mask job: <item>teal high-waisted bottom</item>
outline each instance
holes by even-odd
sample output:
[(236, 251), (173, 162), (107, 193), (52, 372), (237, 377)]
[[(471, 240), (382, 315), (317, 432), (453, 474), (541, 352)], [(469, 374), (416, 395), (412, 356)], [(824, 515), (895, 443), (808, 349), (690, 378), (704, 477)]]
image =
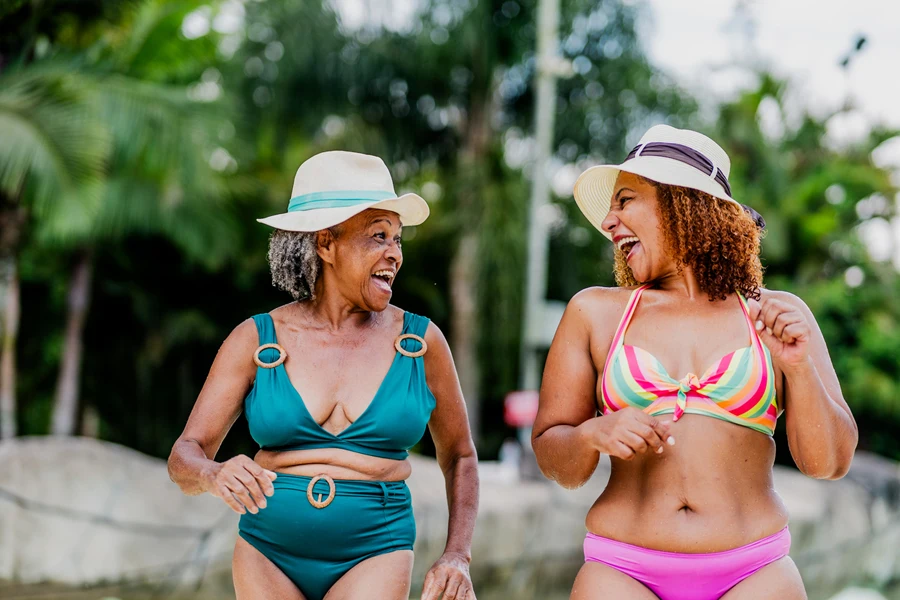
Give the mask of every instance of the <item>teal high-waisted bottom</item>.
[[(274, 494), (267, 499), (267, 507), (256, 514), (246, 513), (240, 517), (239, 535), (263, 554), (290, 578), (308, 600), (322, 600), (327, 592), (347, 571), (367, 558), (399, 550), (412, 550), (416, 535), (410, 492), (405, 482), (391, 482), (335, 480), (335, 494), (330, 504), (320, 509), (309, 503), (307, 492), (311, 477), (279, 473), (274, 482)], [(320, 501), (329, 498), (329, 486), (326, 480), (318, 480), (313, 489), (313, 499)]]

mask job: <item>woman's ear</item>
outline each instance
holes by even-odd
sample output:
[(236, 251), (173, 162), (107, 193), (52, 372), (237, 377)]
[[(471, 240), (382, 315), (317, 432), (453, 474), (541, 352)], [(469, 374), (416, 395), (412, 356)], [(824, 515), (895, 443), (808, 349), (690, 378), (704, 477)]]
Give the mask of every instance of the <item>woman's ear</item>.
[(316, 240), (317, 244), (317, 253), (324, 263), (333, 264), (334, 262), (335, 246), (335, 237), (332, 231), (328, 229), (323, 229), (325, 230), (318, 231)]

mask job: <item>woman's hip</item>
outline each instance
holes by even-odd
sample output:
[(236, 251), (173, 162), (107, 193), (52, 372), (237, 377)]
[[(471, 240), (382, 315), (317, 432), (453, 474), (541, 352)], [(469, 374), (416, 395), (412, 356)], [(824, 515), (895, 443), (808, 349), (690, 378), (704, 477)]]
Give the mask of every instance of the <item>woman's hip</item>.
[(241, 536), (273, 546), (281, 547), (296, 556), (307, 556), (328, 560), (345, 560), (348, 556), (382, 552), (387, 548), (412, 548), (416, 534), (410, 492), (404, 481), (392, 482), (349, 480), (334, 480), (327, 476), (313, 477), (279, 474), (274, 483), (274, 494), (267, 499), (267, 507), (256, 514), (242, 514), (239, 525)]

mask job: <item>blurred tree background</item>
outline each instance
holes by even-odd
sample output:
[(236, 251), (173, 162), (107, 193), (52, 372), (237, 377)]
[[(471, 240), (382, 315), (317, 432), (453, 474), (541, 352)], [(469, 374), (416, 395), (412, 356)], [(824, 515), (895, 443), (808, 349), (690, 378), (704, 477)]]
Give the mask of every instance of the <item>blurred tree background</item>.
[[(366, 2), (358, 24), (327, 0), (250, 2), (25, 0), (0, 4), (0, 333), (0, 406), (15, 417), (3, 420), (4, 434), (76, 433), (101, 437), (163, 457), (182, 428), (221, 341), (241, 320), (290, 300), (271, 287), (265, 257), (269, 231), (254, 218), (284, 211), (296, 166), (317, 151), (343, 149), (377, 154), (390, 165), (398, 191), (415, 190), (431, 203), (432, 218), (404, 234), (405, 266), (394, 288), (396, 305), (431, 317), (450, 337), (483, 457), (494, 458), (502, 441), (514, 434), (502, 423), (502, 397), (517, 387), (534, 114), (536, 0), (420, 0), (413, 16), (400, 22)], [(890, 262), (871, 255), (861, 240), (893, 215), (894, 190), (888, 172), (872, 164), (872, 151), (898, 132), (876, 129), (858, 146), (836, 150), (825, 144), (826, 118), (806, 114), (798, 125), (783, 118), (786, 82), (761, 71), (757, 86), (717, 109), (713, 119), (700, 117), (696, 100), (647, 61), (636, 31), (641, 8), (611, 0), (563, 0), (559, 51), (572, 62), (573, 76), (559, 82), (553, 161), (552, 230), (548, 298), (565, 300), (588, 285), (610, 285), (612, 248), (580, 215), (570, 195), (573, 178), (589, 164), (621, 160), (645, 128), (659, 122), (704, 129), (733, 156), (731, 183), (737, 197), (760, 210), (770, 225), (763, 249), (768, 285), (803, 296), (819, 319), (847, 397), (860, 422), (861, 446), (900, 460), (900, 337), (899, 280)], [(239, 420), (221, 453), (254, 452), (244, 421)], [(760, 126), (763, 111), (780, 118), (779, 136)], [(779, 461), (790, 464), (785, 439), (779, 439)]]

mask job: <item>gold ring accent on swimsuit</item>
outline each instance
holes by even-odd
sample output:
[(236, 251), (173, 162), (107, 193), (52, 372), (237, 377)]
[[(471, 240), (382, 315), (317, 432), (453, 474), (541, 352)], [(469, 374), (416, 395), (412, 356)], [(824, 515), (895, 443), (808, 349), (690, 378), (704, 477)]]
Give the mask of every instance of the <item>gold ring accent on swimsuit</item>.
[[(310, 504), (314, 507), (320, 509), (327, 507), (333, 500), (335, 495), (335, 485), (334, 481), (330, 476), (323, 474), (315, 476), (309, 483), (307, 490), (307, 497)], [(325, 480), (329, 486), (329, 494), (323, 502), (322, 498), (323, 494), (319, 493), (318, 496), (318, 500), (315, 499), (313, 489), (315, 485), (320, 480)]]
[[(260, 346), (256, 351), (253, 358), (255, 363), (260, 367), (269, 369), (274, 368), (282, 364), (287, 357), (287, 354), (283, 347), (276, 343), (269, 343)], [(279, 351), (280, 355), (276, 361), (269, 363), (265, 363), (260, 360), (259, 356), (262, 351), (270, 348), (273, 348)]]
[[(403, 355), (408, 357), (415, 358), (419, 357), (425, 354), (427, 350), (427, 344), (423, 338), (414, 334), (402, 334), (396, 338), (394, 345), (396, 350)], [(405, 339), (413, 339), (421, 344), (420, 350), (413, 352), (408, 351), (401, 347), (401, 342)]]

